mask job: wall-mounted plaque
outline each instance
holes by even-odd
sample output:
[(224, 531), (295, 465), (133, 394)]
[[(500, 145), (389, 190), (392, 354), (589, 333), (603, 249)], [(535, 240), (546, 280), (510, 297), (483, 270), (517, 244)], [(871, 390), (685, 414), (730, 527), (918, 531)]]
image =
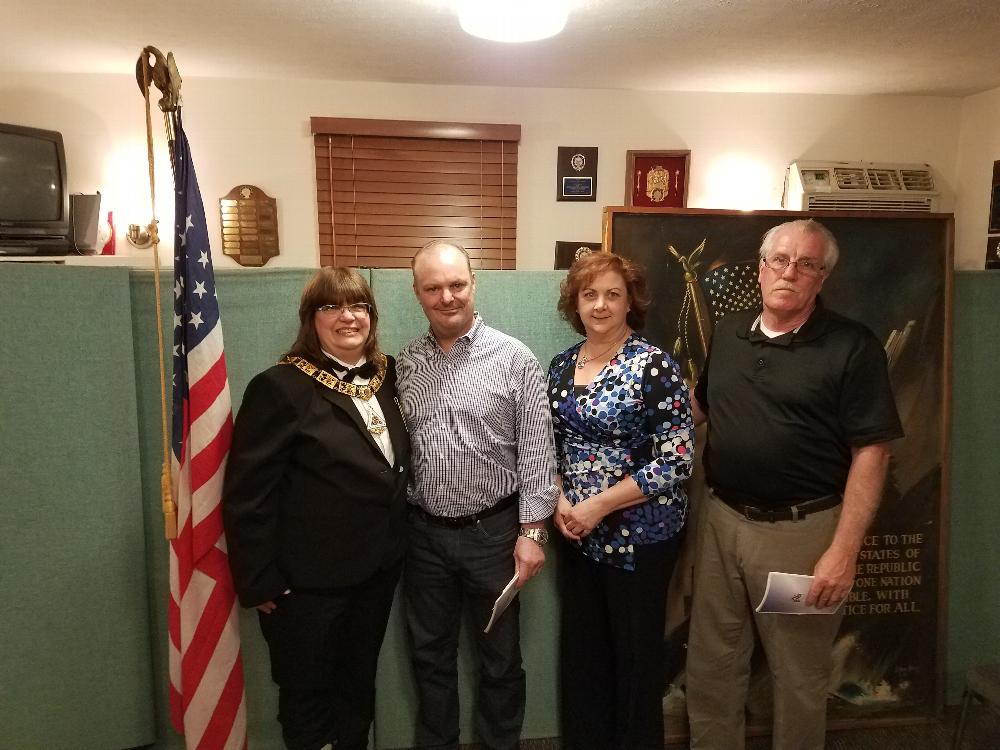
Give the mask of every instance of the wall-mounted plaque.
[(259, 267), (279, 254), (276, 201), (254, 185), (241, 185), (234, 188), (220, 200), (221, 221), (223, 240), (223, 253), (244, 266)]
[(625, 207), (687, 207), (687, 190), (690, 156), (690, 151), (659, 150), (652, 151), (628, 150), (626, 156)]
[(1000, 270), (1000, 236), (988, 236), (987, 242), (985, 268), (988, 270)]
[(569, 269), (574, 262), (584, 256), (594, 252), (598, 252), (602, 250), (602, 244), (599, 242), (580, 242), (558, 241), (555, 244), (555, 252), (554, 269), (557, 270)]
[(596, 201), (598, 147), (558, 147), (557, 176), (557, 201)]
[(990, 202), (989, 225), (988, 231), (992, 234), (1000, 233), (1000, 160), (994, 161), (993, 170), (991, 198)]

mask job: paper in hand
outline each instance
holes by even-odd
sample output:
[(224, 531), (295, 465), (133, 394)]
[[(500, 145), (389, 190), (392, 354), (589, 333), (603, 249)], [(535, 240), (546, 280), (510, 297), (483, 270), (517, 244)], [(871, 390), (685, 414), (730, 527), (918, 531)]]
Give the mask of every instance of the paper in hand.
[(828, 607), (821, 607), (809, 606), (805, 604), (806, 597), (815, 577), (809, 575), (793, 574), (771, 571), (768, 576), (765, 592), (755, 611), (765, 613), (798, 614), (833, 614), (839, 609), (844, 600)]
[(516, 570), (514, 576), (505, 587), (495, 602), (489, 620), (484, 629), (484, 633), (488, 634), (495, 623), (517, 595), (519, 590), (516, 585), (518, 578)]

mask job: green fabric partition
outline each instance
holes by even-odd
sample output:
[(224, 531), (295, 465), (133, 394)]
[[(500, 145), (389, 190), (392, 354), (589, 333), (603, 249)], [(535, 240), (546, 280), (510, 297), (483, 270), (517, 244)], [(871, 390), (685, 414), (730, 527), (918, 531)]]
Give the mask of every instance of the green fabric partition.
[[(476, 308), (487, 323), (523, 341), (539, 359), (545, 371), (552, 357), (580, 338), (555, 312), (562, 272), (537, 272), (481, 271), (477, 273)], [(542, 573), (521, 592), (522, 651), (527, 677), (527, 702), (523, 737), (557, 737), (556, 652), (558, 629), (555, 582), (555, 561), (551, 550)], [(375, 733), (376, 748), (409, 747), (413, 745), (416, 704), (398, 591), (379, 665)], [(395, 355), (404, 343), (427, 330), (427, 322), (412, 290), (412, 278), (409, 271), (376, 270), (372, 272), (373, 289), (380, 309), (380, 342), (386, 352)], [(472, 714), (474, 675), (470, 640), (465, 637), (459, 659), (462, 742), (473, 741)]]
[[(0, 446), (0, 508), (6, 533), (0, 548), (0, 589), (6, 604), (0, 623), (5, 668), (0, 673), (0, 747), (21, 750), (115, 750), (152, 743), (154, 748), (183, 748), (168, 724), (166, 648), (167, 550), (159, 507), (160, 421), (152, 275), (144, 271), (0, 263)], [(993, 457), (1000, 405), (994, 374), (1000, 354), (1000, 328), (996, 321), (1000, 275), (966, 271), (955, 276), (949, 616), (947, 637), (949, 701), (957, 699), (964, 668), (1000, 653), (1000, 566), (993, 532), (1000, 524), (1000, 476)], [(234, 410), (249, 379), (276, 359), (295, 337), (300, 290), (315, 269), (220, 271), (217, 278)], [(479, 272), (477, 308), (487, 322), (525, 341), (543, 364), (578, 338), (554, 311), (561, 272)], [(522, 594), (523, 649), (529, 682), (525, 737), (557, 735), (556, 675), (557, 613), (552, 556), (542, 574)], [(414, 695), (402, 623), (396, 607), (381, 658), (375, 735), (378, 748), (407, 747), (413, 740)], [(253, 750), (282, 748), (267, 654), (252, 610), (241, 613), (250, 743)], [(380, 310), (381, 342), (388, 354), (426, 330), (426, 321), (413, 295), (408, 271), (375, 271), (370, 274)], [(465, 643), (462, 662), (463, 740), (471, 739), (471, 663)], [(169, 347), (173, 284), (168, 273), (161, 285)]]
[[(131, 278), (143, 497), (147, 546), (146, 568), (149, 572), (150, 610), (154, 624), (152, 637), (156, 677), (157, 739), (155, 748), (183, 749), (183, 739), (170, 727), (168, 710), (167, 605), (169, 592), (167, 543), (164, 538), (159, 496), (159, 479), (162, 460), (159, 389), (153, 275), (148, 271), (135, 271)], [(309, 269), (245, 271), (219, 271), (216, 276), (231, 395), (235, 415), (249, 379), (276, 361), (293, 341), (298, 327), (297, 309), (302, 288), (314, 271)], [(240, 618), (246, 687), (248, 732), (253, 750), (280, 750), (284, 747), (277, 722), (277, 691), (270, 678), (268, 654), (259, 630), (255, 610), (241, 610)], [(160, 278), (165, 340), (168, 351), (172, 341), (172, 271)], [(168, 384), (171, 364), (167, 362)]]
[(23, 264), (0, 265), (0, 426), (2, 430), (0, 516), (4, 532), (0, 550), (0, 641), (3, 645), (3, 667), (0, 671), (0, 747), (22, 750), (105, 750), (143, 745), (154, 740), (153, 691), (142, 520), (128, 273), (125, 269), (69, 268)]
[(971, 666), (1000, 659), (1000, 547), (996, 540), (1000, 522), (1000, 470), (997, 458), (997, 444), (1000, 421), (1000, 388), (996, 379), (1000, 355), (1000, 272), (957, 272), (954, 279), (952, 434), (951, 443), (950, 562), (947, 643), (947, 702), (958, 702), (964, 683), (964, 672)]

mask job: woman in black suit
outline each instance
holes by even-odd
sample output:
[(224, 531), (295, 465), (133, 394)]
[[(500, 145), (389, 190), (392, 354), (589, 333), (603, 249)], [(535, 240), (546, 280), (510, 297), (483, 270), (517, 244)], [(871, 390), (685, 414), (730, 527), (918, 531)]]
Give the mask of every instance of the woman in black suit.
[(271, 658), (272, 676), (279, 688), (279, 720), (288, 750), (316, 750), (333, 745), (339, 750), (365, 749), (373, 716), (377, 660), (403, 561), (409, 442), (397, 403), (395, 361), (380, 352), (377, 341), (377, 309), (369, 286), (355, 270), (324, 267), (305, 285), (300, 304), (298, 337), (286, 356), (250, 381), (236, 420), (223, 491), (223, 512), (231, 566), (240, 603), (256, 609)]

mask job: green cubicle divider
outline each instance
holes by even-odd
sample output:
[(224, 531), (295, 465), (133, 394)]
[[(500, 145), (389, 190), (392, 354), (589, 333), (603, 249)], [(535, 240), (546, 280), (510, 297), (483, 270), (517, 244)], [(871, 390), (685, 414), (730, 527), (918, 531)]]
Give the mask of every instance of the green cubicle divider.
[[(0, 680), (0, 746), (29, 750), (111, 750), (153, 743), (153, 748), (182, 748), (167, 719), (166, 618), (167, 554), (159, 508), (160, 432), (152, 276), (149, 272), (14, 264), (0, 265), (0, 385), (1, 475), (0, 510), (6, 535), (0, 550), (0, 587), (6, 603), (0, 626), (5, 658)], [(962, 271), (955, 276), (950, 599), (948, 638), (949, 702), (958, 697), (963, 669), (1000, 653), (999, 569), (993, 536), (1000, 523), (1000, 477), (994, 456), (1000, 403), (995, 374), (1000, 354), (1000, 275)], [(219, 271), (217, 278), (234, 410), (248, 380), (275, 360), (295, 336), (299, 293), (313, 269)], [(523, 340), (546, 366), (550, 357), (578, 338), (554, 312), (560, 272), (479, 272), (478, 308), (487, 322)], [(552, 563), (522, 594), (523, 647), (529, 686), (525, 738), (557, 734), (555, 662), (558, 624)], [(414, 698), (401, 619), (395, 609), (380, 664), (376, 747), (402, 747), (412, 743)], [(276, 719), (276, 693), (253, 611), (241, 613), (250, 743), (254, 750), (278, 750), (282, 745)], [(370, 278), (380, 307), (382, 347), (393, 355), (405, 341), (426, 330), (426, 321), (412, 294), (408, 271), (373, 271)], [(463, 739), (470, 739), (471, 663), (463, 657)], [(172, 283), (168, 275), (161, 283), (168, 343)]]
[(138, 746), (154, 741), (153, 687), (141, 508), (128, 270), (48, 267), (31, 264), (0, 265), (0, 431), (0, 524), (4, 531), (0, 547), (0, 642), (3, 654), (0, 676), (0, 747), (21, 750), (104, 750)]
[(996, 542), (1000, 521), (1000, 462), (996, 456), (1000, 433), (1000, 272), (956, 272), (954, 279), (953, 358), (953, 383), (952, 404), (949, 599), (946, 646), (947, 662), (947, 702), (956, 703), (961, 695), (965, 672), (970, 666), (1000, 660), (1000, 546)]
[[(135, 339), (135, 368), (142, 480), (142, 504), (145, 520), (147, 557), (144, 564), (149, 575), (150, 607), (153, 622), (152, 639), (156, 680), (156, 749), (182, 750), (185, 745), (169, 724), (166, 614), (169, 589), (167, 543), (164, 538), (159, 495), (159, 479), (162, 460), (159, 388), (153, 277), (149, 271), (134, 271), (131, 280), (132, 323)], [(248, 271), (222, 271), (215, 273), (234, 414), (237, 410), (247, 383), (257, 373), (272, 364), (293, 341), (298, 326), (297, 311), (300, 292), (313, 271), (306, 269)], [(248, 733), (253, 750), (281, 750), (283, 745), (277, 720), (277, 692), (270, 679), (268, 655), (253, 610), (242, 610), (240, 618), (246, 687)], [(160, 278), (165, 340), (168, 351), (172, 341), (172, 272)], [(167, 381), (169, 385), (171, 363), (167, 362)]]
[[(545, 371), (552, 357), (580, 338), (555, 312), (562, 273), (482, 271), (477, 273), (476, 308), (487, 323), (523, 341), (532, 350)], [(551, 547), (545, 568), (521, 593), (522, 650), (527, 680), (527, 701), (523, 737), (557, 737), (556, 650), (558, 627), (554, 570), (556, 564)], [(376, 748), (413, 747), (416, 704), (398, 591), (379, 665), (375, 734)], [(427, 331), (427, 321), (412, 291), (410, 271), (374, 270), (371, 277), (380, 315), (380, 342), (387, 353), (394, 354), (410, 339)], [(472, 701), (474, 693), (474, 669), (469, 638), (464, 638), (459, 660), (462, 742), (473, 742)], [(464, 623), (465, 636), (476, 623)]]
[[(234, 412), (250, 377), (271, 364), (292, 342), (297, 326), (297, 308), (300, 291), (313, 271), (299, 269), (255, 272), (219, 272), (216, 276)], [(159, 410), (152, 277), (148, 272), (134, 272), (132, 279), (132, 302), (136, 344), (136, 365), (145, 513), (152, 610), (157, 625), (165, 623), (168, 585), (166, 571), (167, 550), (159, 514)], [(550, 358), (577, 339), (569, 326), (553, 315), (561, 275), (550, 273), (519, 273), (517, 287), (509, 283), (511, 272), (480, 272), (477, 306), (487, 321), (527, 343), (546, 367)], [(524, 653), (528, 669), (529, 702), (524, 736), (556, 736), (554, 643), (556, 623), (553, 576), (550, 568), (523, 593)], [(412, 746), (415, 703), (402, 623), (397, 605), (394, 609), (380, 664), (374, 746), (380, 748)], [(246, 677), (249, 733), (255, 749), (281, 748), (276, 716), (276, 691), (270, 680), (267, 654), (253, 612), (243, 611), (241, 621)], [(426, 320), (413, 295), (409, 271), (363, 271), (371, 281), (380, 313), (380, 343), (386, 352), (394, 355), (405, 342), (427, 329)], [(167, 721), (165, 624), (154, 633), (154, 651), (157, 676), (158, 748), (181, 748)], [(467, 645), (463, 650), (463, 735), (469, 738), (472, 672)], [(165, 305), (171, 305), (170, 281), (160, 280)]]

